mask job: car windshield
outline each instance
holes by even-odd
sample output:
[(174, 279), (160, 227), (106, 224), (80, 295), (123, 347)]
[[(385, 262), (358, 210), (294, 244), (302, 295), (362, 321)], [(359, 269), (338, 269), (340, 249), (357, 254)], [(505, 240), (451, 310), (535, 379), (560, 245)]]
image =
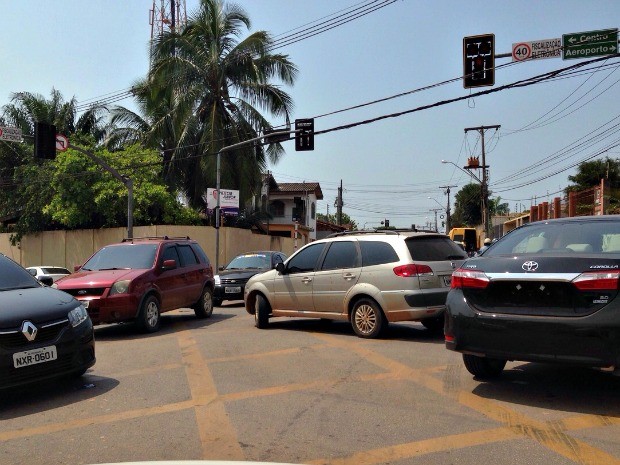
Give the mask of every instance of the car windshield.
[(240, 269), (255, 268), (259, 269), (270, 268), (270, 257), (266, 254), (244, 254), (236, 257), (226, 266), (226, 269)]
[(14, 289), (35, 288), (41, 286), (33, 277), (30, 273), (11, 260), (4, 256), (0, 255), (0, 291), (5, 291)]
[(41, 269), (44, 273), (51, 274), (70, 274), (70, 271), (64, 268), (58, 267), (45, 267)]
[(620, 222), (614, 221), (592, 221), (588, 222), (577, 221), (573, 222), (554, 222), (535, 224), (514, 230), (494, 244), (485, 252), (483, 256), (501, 255), (519, 253), (552, 254), (557, 253), (578, 253), (615, 254), (620, 253)]
[(158, 244), (127, 244), (125, 245), (118, 245), (106, 247), (101, 249), (83, 265), (82, 269), (90, 271), (121, 269), (148, 269), (153, 267)]

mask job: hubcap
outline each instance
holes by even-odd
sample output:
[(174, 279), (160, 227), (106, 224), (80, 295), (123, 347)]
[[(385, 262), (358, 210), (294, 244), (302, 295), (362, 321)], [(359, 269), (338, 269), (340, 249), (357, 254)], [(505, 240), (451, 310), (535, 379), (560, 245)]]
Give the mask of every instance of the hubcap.
[(158, 321), (159, 315), (158, 308), (156, 302), (152, 301), (148, 304), (147, 309), (146, 316), (147, 322), (150, 327), (152, 327), (156, 326)]
[(203, 308), (206, 313), (209, 313), (213, 308), (213, 303), (211, 293), (207, 292), (206, 291), (203, 297)]
[(362, 333), (367, 334), (371, 333), (376, 326), (377, 322), (377, 316), (374, 310), (370, 305), (365, 304), (358, 307), (355, 313), (355, 322), (356, 326)]

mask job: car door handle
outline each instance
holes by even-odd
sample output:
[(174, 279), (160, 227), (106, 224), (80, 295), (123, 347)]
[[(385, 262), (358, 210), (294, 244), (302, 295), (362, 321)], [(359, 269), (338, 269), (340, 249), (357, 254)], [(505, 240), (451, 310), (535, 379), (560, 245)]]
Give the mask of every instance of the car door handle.
[(302, 278), (301, 281), (303, 283), (307, 283), (305, 284), (312, 282), (312, 278), (306, 277), (307, 278)]
[(349, 281), (355, 278), (356, 276), (356, 275), (351, 273), (347, 273), (343, 275), (343, 277), (345, 280), (349, 280)]

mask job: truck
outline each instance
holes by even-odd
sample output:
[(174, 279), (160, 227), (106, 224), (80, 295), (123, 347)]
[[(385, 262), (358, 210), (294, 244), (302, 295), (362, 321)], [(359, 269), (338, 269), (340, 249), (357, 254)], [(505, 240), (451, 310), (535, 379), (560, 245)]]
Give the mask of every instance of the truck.
[(451, 240), (461, 244), (468, 255), (472, 256), (481, 248), (481, 233), (476, 228), (466, 227), (458, 227), (456, 228), (452, 228), (448, 234)]

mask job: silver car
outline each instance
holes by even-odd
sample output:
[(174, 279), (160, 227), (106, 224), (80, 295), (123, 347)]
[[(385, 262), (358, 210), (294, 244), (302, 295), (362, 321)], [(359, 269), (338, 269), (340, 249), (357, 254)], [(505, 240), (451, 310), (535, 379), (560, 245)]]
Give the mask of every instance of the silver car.
[(442, 233), (387, 231), (339, 233), (306, 245), (274, 269), (251, 278), (245, 288), (244, 298), (246, 311), (255, 316), (255, 325), (259, 328), (267, 328), (270, 317), (305, 317), (349, 321), (358, 336), (366, 338), (378, 337), (389, 322), (408, 321), (419, 321), (430, 330), (442, 330), (446, 298), (450, 285), (452, 272), (468, 257), (464, 251)]

